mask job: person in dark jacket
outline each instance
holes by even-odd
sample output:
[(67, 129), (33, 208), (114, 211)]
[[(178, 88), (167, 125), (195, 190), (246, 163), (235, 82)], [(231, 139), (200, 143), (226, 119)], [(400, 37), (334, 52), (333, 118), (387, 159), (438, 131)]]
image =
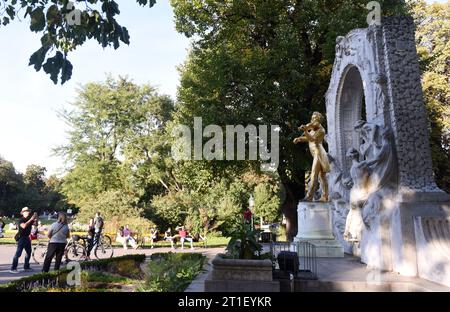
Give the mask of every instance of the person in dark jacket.
[(18, 261), (22, 254), (24, 249), (26, 253), (24, 265), (24, 271), (32, 271), (29, 264), (31, 256), (32, 249), (31, 245), (31, 241), (29, 237), (31, 232), (32, 226), (35, 221), (38, 217), (36, 213), (32, 215), (31, 210), (27, 207), (23, 207), (20, 213), (23, 216), (19, 219), (18, 226), (18, 231), (15, 237), (17, 243), (17, 247), (15, 255), (14, 255), (10, 273), (16, 274), (20, 272), (17, 269), (18, 265)]

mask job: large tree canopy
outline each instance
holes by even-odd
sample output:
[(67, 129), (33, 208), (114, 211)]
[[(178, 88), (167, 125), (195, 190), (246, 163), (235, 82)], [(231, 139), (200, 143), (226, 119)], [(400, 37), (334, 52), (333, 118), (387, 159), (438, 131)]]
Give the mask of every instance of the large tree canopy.
[[(173, 106), (172, 100), (167, 96), (158, 95), (153, 87), (146, 85), (138, 86), (126, 78), (113, 79), (109, 76), (104, 83), (90, 83), (80, 88), (77, 100), (73, 103), (74, 109), (69, 111), (61, 111), (61, 117), (70, 125), (69, 140), (67, 144), (56, 149), (57, 153), (65, 158), (69, 172), (66, 176), (63, 190), (74, 204), (82, 206), (85, 201), (97, 196), (103, 192), (111, 190), (121, 190), (125, 192), (137, 192), (134, 188), (142, 173), (142, 167), (149, 162), (157, 162), (156, 151), (157, 144), (165, 144), (162, 140), (156, 140), (170, 117)], [(150, 179), (148, 171), (143, 183)]]
[(62, 180), (55, 176), (45, 177), (46, 168), (38, 165), (31, 165), (26, 168), (25, 175), (17, 172), (12, 163), (4, 159), (0, 155), (0, 214), (13, 215), (17, 215), (22, 207), (27, 206), (39, 213), (45, 210), (52, 211), (63, 211), (72, 206), (68, 205), (66, 199), (61, 193), (60, 188)]
[(428, 5), (423, 0), (419, 0), (413, 8), (414, 17), (416, 24), (416, 38), (422, 73), (422, 85), (430, 123), (431, 143), (434, 170), (437, 184), (446, 191), (450, 193), (450, 90), (449, 86), (450, 64), (449, 60), (450, 50), (450, 12), (449, 8), (450, 2), (440, 4), (436, 3)]
[[(73, 66), (67, 57), (69, 52), (84, 44), (86, 40), (95, 39), (102, 47), (113, 46), (116, 50), (120, 45), (120, 41), (129, 45), (130, 37), (127, 28), (119, 24), (116, 19), (120, 12), (118, 2), (110, 0), (0, 0), (0, 27), (8, 25), (13, 19), (28, 18), (31, 32), (41, 33), (41, 47), (30, 56), (29, 65), (34, 67), (36, 71), (43, 69), (50, 77), (52, 81), (56, 84), (59, 78), (62, 84), (71, 78)], [(135, 0), (139, 5), (152, 7), (157, 0)]]

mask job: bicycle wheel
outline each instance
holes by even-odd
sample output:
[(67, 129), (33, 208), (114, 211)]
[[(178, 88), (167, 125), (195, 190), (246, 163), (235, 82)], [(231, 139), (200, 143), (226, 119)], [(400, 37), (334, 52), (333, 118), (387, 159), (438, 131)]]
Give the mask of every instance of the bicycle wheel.
[(110, 237), (105, 235), (106, 236), (101, 236), (100, 240), (97, 246), (94, 247), (94, 254), (97, 259), (105, 258), (109, 258), (113, 257), (114, 250), (113, 250), (111, 238)]
[(33, 247), (32, 253), (32, 257), (36, 264), (42, 264), (44, 261), (46, 256), (47, 250), (47, 244), (41, 243), (39, 243)]
[(66, 259), (69, 261), (80, 261), (85, 260), (86, 256), (86, 250), (84, 246), (82, 244), (78, 243), (70, 243), (66, 248)]

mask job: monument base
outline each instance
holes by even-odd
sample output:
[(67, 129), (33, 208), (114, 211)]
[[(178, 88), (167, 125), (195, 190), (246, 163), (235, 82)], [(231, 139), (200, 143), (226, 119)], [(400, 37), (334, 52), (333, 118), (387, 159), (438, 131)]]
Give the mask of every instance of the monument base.
[(302, 241), (306, 241), (314, 245), (315, 246), (316, 254), (317, 257), (321, 258), (344, 257), (344, 250), (340, 242), (334, 239), (320, 240), (314, 239), (304, 240), (300, 240), (296, 237), (294, 240), (295, 242)]
[(341, 244), (333, 236), (331, 211), (329, 203), (319, 202), (300, 202), (298, 206), (298, 233), (294, 240), (295, 242), (304, 241), (308, 242), (314, 245), (316, 249), (316, 257), (344, 257), (344, 250)]

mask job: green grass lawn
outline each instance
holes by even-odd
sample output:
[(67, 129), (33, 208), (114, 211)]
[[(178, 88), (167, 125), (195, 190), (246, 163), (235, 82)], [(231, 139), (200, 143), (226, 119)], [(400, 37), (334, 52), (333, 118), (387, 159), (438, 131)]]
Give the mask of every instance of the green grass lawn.
[[(207, 240), (207, 247), (222, 247), (227, 246), (228, 242), (229, 242), (229, 238), (223, 237), (212, 237)], [(0, 238), (0, 244), (16, 244), (14, 237), (16, 231), (7, 231), (4, 238)], [(170, 242), (166, 241), (159, 241), (155, 243), (155, 248), (162, 247), (171, 247)], [(204, 242), (194, 242), (194, 247), (204, 247)], [(113, 247), (122, 247), (122, 244), (117, 242), (113, 242)], [(150, 248), (150, 242), (146, 242), (143, 248)], [(190, 243), (186, 242), (184, 247), (188, 248)], [(85, 233), (72, 233), (79, 235), (85, 235)], [(47, 239), (40, 239), (40, 241), (47, 241)], [(178, 241), (177, 248), (181, 246)], [(111, 238), (114, 240), (114, 237)]]
[[(5, 218), (3, 220), (6, 224), (4, 234), (5, 238), (0, 238), (0, 244), (16, 244), (14, 237), (17, 231), (17, 230), (8, 231), (8, 224), (12, 222), (17, 222), (17, 219)], [(230, 238), (222, 237), (211, 237), (207, 239), (207, 247), (222, 247), (227, 246)], [(171, 246), (170, 242), (161, 240), (155, 243), (155, 247), (169, 247)], [(46, 218), (40, 218), (42, 225), (50, 225), (56, 221), (54, 219), (50, 220)], [(107, 234), (112, 238), (113, 242), (113, 246), (118, 247), (122, 246), (119, 242), (114, 242), (115, 239), (115, 235)], [(194, 247), (204, 247), (204, 242), (194, 242)], [(84, 236), (87, 234), (84, 232), (72, 232), (72, 235), (77, 235)], [(150, 242), (146, 242), (143, 248), (150, 248)], [(181, 246), (179, 240), (177, 243), (177, 247)], [(48, 241), (44, 238), (39, 241)], [(185, 247), (190, 245), (186, 242)]]

